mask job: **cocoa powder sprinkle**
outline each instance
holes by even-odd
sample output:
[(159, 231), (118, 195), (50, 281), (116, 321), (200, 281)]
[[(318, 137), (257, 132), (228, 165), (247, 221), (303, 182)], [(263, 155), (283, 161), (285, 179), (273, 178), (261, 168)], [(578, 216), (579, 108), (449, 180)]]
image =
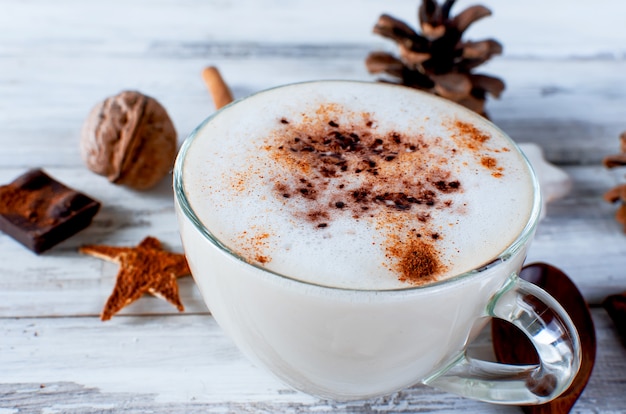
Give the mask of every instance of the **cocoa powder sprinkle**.
[(472, 124), (457, 120), (453, 124), (452, 138), (461, 146), (466, 148), (474, 152), (479, 161), (482, 166), (492, 171), (492, 177), (497, 178), (502, 178), (504, 169), (499, 166), (496, 158), (485, 154), (490, 153), (508, 152), (509, 148), (489, 148), (487, 144), (491, 137), (490, 135), (482, 131)]
[(397, 265), (400, 280), (414, 285), (418, 285), (429, 282), (434, 280), (436, 275), (440, 273), (443, 267), (439, 259), (438, 253), (432, 244), (415, 239), (402, 246), (397, 253), (400, 258)]
[(458, 131), (462, 136), (465, 141), (467, 146), (470, 147), (483, 144), (491, 138), (490, 135), (483, 132), (470, 123), (464, 122), (458, 120), (454, 123)]
[(486, 156), (481, 158), (481, 164), (485, 167), (489, 169), (493, 169), (497, 167), (497, 161), (495, 158)]
[[(292, 120), (288, 123), (279, 122), (276, 130), (268, 139), (264, 148), (277, 164), (277, 176), (273, 179), (276, 198), (298, 218), (310, 223), (316, 229), (332, 228), (333, 219), (339, 217), (373, 220), (377, 225), (389, 228), (384, 234), (401, 235), (401, 241), (390, 239), (384, 243), (389, 268), (394, 270), (400, 280), (413, 284), (436, 278), (446, 268), (441, 264), (435, 244), (440, 235), (430, 228), (431, 210), (451, 209), (452, 203), (441, 199), (446, 195), (463, 191), (463, 184), (448, 167), (448, 158), (454, 154), (434, 155), (427, 150), (430, 144), (420, 133), (404, 133), (393, 130), (382, 132), (370, 114), (346, 111), (337, 104), (321, 105), (313, 117), (305, 117), (302, 122)], [(482, 143), (490, 138), (471, 129), (471, 125), (459, 124), (461, 128), (475, 135), (474, 140)], [(420, 223), (420, 229), (406, 236), (411, 231), (405, 227), (416, 221)], [(444, 146), (448, 150), (454, 149), (454, 145)]]

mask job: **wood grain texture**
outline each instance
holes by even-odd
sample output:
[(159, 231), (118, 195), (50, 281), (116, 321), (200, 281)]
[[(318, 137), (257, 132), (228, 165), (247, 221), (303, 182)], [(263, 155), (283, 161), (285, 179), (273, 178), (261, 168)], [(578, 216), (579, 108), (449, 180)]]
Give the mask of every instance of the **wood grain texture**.
[[(386, 11), (415, 24), (415, 0), (397, 0), (384, 6), (373, 0), (360, 2), (357, 8), (353, 2), (291, 3), (218, 1), (214, 2), (191, 1), (180, 5), (166, 0), (154, 5), (141, 1), (87, 4), (76, 0), (63, 0), (52, 5), (40, 0), (23, 4), (16, 0), (3, 0), (0, 16), (0, 56), (2, 67), (0, 82), (0, 133), (4, 140), (20, 139), (20, 145), (5, 147), (0, 153), (0, 165), (19, 167), (41, 165), (68, 167), (81, 165), (77, 144), (80, 127), (90, 108), (105, 97), (126, 89), (138, 89), (160, 100), (170, 112), (182, 140), (213, 108), (199, 78), (202, 68), (212, 63), (220, 68), (238, 98), (278, 84), (315, 79), (342, 78), (368, 80), (376, 79), (365, 71), (364, 59), (369, 51), (380, 49), (395, 50), (392, 44), (370, 33), (377, 15)], [(500, 100), (490, 100), (488, 108), (495, 122), (520, 142), (530, 141), (542, 144), (549, 159), (563, 164), (595, 163), (618, 148), (617, 139), (626, 114), (619, 100), (626, 94), (625, 70), (626, 34), (610, 29), (611, 23), (626, 8), (626, 4), (608, 0), (586, 4), (555, 0), (550, 7), (570, 17), (551, 20), (548, 43), (546, 30), (528, 30), (544, 24), (549, 13), (532, 13), (545, 7), (537, 0), (519, 5), (490, 4), (495, 15), (472, 26), (468, 37), (497, 36), (505, 45), (505, 53), (480, 70), (504, 78), (508, 87)], [(593, 10), (594, 20), (604, 22), (590, 33), (572, 17), (584, 18)], [(459, 1), (458, 9), (469, 2)]]
[[(171, 190), (166, 182), (150, 193), (139, 193), (112, 185), (103, 178), (77, 168), (48, 168), (49, 172), (67, 184), (98, 198), (103, 202), (103, 208), (90, 227), (41, 256), (35, 256), (4, 234), (0, 234), (0, 251), (12, 260), (0, 261), (0, 317), (97, 316), (113, 287), (118, 266), (79, 254), (76, 249), (83, 244), (111, 244), (132, 247), (149, 234), (160, 238), (169, 250), (182, 251), (175, 218)], [(590, 303), (598, 304), (610, 294), (626, 289), (626, 275), (620, 270), (626, 268), (626, 242), (621, 226), (612, 219), (616, 207), (601, 200), (603, 192), (621, 180), (619, 173), (596, 166), (575, 166), (565, 168), (573, 181), (573, 187), (569, 195), (548, 205), (547, 214), (539, 226), (536, 237), (530, 249), (527, 262), (541, 261), (550, 263), (564, 270), (574, 281)], [(122, 311), (122, 314), (160, 314), (177, 313), (176, 309), (159, 299), (147, 296)], [(179, 280), (182, 301), (188, 313), (204, 313), (208, 311), (190, 277)], [(5, 173), (7, 182), (19, 174), (20, 169), (0, 169), (0, 179)]]
[[(92, 107), (101, 100), (124, 89), (136, 89), (156, 98), (166, 107), (177, 129), (179, 144), (214, 108), (199, 75), (204, 66), (217, 65), (238, 99), (275, 85), (317, 79), (376, 80), (365, 70), (364, 59), (371, 50), (395, 51), (394, 45), (370, 33), (379, 14), (389, 13), (415, 26), (417, 0), (288, 2), (280, 0), (147, 0), (86, 2), (78, 0), (0, 0), (0, 184), (9, 182), (29, 168), (42, 167), (59, 180), (104, 202), (91, 227), (38, 257), (0, 233), (0, 414), (17, 413), (272, 412), (394, 413), (443, 412), (518, 413), (518, 408), (490, 406), (419, 386), (380, 399), (342, 404), (312, 398), (286, 388), (243, 358), (213, 321), (191, 278), (180, 279), (181, 297), (187, 311), (181, 314), (162, 300), (146, 296), (105, 324), (97, 318), (113, 286), (117, 266), (76, 253), (82, 243), (134, 245), (149, 234), (157, 237), (171, 250), (181, 252), (169, 177), (152, 191), (140, 193), (115, 186), (85, 169), (78, 150), (81, 125)], [(601, 200), (603, 192), (626, 179), (622, 170), (608, 171), (599, 165), (601, 158), (618, 151), (618, 134), (626, 128), (626, 31), (621, 30), (626, 3), (613, 0), (574, 2), (567, 0), (508, 2), (482, 0), (495, 14), (472, 26), (467, 35), (474, 40), (493, 36), (504, 44), (505, 52), (480, 70), (503, 78), (508, 86), (500, 100), (488, 100), (488, 110), (494, 122), (519, 142), (538, 142), (549, 160), (564, 167), (573, 179), (571, 194), (550, 204), (527, 261), (546, 261), (566, 271), (591, 303), (598, 304), (605, 296), (626, 290), (626, 236), (612, 218), (615, 207)], [(574, 408), (575, 413), (619, 413), (626, 407), (626, 353), (603, 309), (593, 309), (598, 338), (598, 359), (590, 384)], [(476, 2), (459, 0), (453, 11)]]
[[(253, 412), (327, 412), (364, 413), (452, 412), (456, 410), (490, 413), (520, 413), (516, 407), (501, 407), (463, 399), (422, 386), (416, 386), (384, 398), (346, 403), (338, 403), (314, 398), (288, 389), (268, 374), (249, 363), (220, 331), (210, 316), (116, 317), (105, 325), (96, 318), (0, 319), (0, 326), (5, 334), (0, 346), (0, 407), (27, 408), (36, 413), (45, 408), (67, 412), (116, 412), (122, 409), (132, 412)], [(596, 368), (587, 388), (575, 407), (577, 413), (617, 412), (626, 405), (626, 395), (622, 392), (624, 383), (623, 373), (626, 368), (626, 349), (618, 345), (619, 341), (604, 310), (593, 309), (599, 345)]]

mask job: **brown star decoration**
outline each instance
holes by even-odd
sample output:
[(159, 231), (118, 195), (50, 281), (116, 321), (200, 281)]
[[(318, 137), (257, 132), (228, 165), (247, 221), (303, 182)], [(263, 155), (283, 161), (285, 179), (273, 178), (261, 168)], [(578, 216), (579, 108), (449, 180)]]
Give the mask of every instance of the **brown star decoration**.
[(184, 254), (169, 253), (163, 249), (159, 240), (153, 237), (146, 237), (137, 247), (120, 247), (101, 245), (85, 245), (80, 248), (79, 252), (120, 264), (120, 269), (117, 275), (114, 289), (107, 301), (101, 315), (103, 321), (109, 320), (116, 313), (126, 306), (137, 300), (146, 292), (165, 299), (174, 305), (182, 312), (184, 307), (179, 297), (177, 278), (191, 274)]

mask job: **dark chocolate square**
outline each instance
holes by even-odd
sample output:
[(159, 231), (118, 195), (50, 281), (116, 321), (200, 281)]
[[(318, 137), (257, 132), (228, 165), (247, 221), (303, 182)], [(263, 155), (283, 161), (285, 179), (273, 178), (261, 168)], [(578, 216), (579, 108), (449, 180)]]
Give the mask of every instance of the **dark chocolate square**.
[(50, 248), (87, 227), (100, 208), (100, 203), (86, 195), (72, 189), (57, 181), (39, 169), (29, 171), (9, 184), (0, 187), (0, 230), (13, 238), (34, 252), (38, 254)]

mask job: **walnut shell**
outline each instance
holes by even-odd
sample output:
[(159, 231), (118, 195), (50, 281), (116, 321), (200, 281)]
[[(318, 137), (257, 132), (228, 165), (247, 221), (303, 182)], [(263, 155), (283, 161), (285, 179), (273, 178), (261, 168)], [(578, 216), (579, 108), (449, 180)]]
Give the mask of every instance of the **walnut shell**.
[(139, 190), (145, 190), (154, 186), (168, 174), (172, 167), (176, 154), (177, 135), (174, 126), (165, 109), (155, 99), (134, 91), (124, 91), (117, 95), (109, 97), (94, 107), (82, 127), (80, 146), (82, 158), (91, 171), (107, 177), (111, 183), (124, 185)]

